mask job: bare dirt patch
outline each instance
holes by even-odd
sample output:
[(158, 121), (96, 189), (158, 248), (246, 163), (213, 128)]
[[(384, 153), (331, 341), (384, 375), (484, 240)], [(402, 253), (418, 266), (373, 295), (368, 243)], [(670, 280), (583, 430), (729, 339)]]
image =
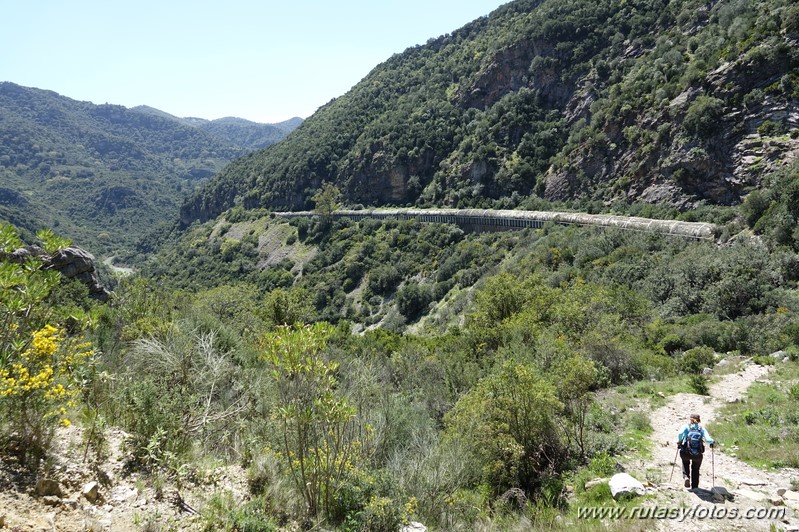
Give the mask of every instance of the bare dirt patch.
[[(183, 482), (179, 491), (173, 480), (168, 479), (155, 483), (152, 477), (130, 471), (126, 464), (128, 458), (123, 450), (124, 432), (117, 430), (108, 430), (109, 458), (100, 464), (83, 460), (85, 448), (81, 445), (82, 429), (72, 426), (57, 433), (53, 456), (35, 472), (28, 471), (9, 456), (0, 456), (0, 528), (15, 531), (136, 531), (148, 528), (162, 530), (200, 530), (202, 525), (199, 513), (214, 493), (229, 492), (239, 500), (243, 500), (247, 492), (245, 472), (238, 467), (228, 466), (204, 472), (202, 483), (196, 480)], [(96, 500), (91, 493), (92, 483), (96, 483)]]

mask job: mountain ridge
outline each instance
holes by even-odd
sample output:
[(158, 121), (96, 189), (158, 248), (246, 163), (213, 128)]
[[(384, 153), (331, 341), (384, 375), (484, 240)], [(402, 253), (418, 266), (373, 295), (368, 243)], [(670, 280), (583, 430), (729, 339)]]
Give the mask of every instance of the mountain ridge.
[[(240, 124), (236, 135), (187, 124), (167, 113), (153, 108), (128, 109), (121, 105), (101, 104), (75, 100), (49, 90), (21, 86), (10, 82), (1, 82), (0, 88), (0, 216), (31, 233), (41, 227), (54, 227), (65, 236), (79, 241), (98, 255), (129, 247), (143, 231), (174, 220), (183, 196), (230, 161), (265, 143), (276, 142), (286, 136), (288, 131), (269, 126)], [(250, 135), (249, 143), (243, 141), (246, 133)]]

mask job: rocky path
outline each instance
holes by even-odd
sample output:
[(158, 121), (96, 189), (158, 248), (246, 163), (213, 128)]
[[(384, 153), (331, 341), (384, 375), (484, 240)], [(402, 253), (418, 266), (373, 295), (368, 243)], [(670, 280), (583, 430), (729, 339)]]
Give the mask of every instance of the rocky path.
[[(710, 387), (710, 396), (681, 393), (670, 397), (668, 404), (651, 412), (653, 449), (651, 465), (657, 467), (663, 479), (659, 487), (657, 504), (683, 508), (697, 507), (695, 513), (681, 521), (677, 519), (658, 520), (658, 530), (698, 530), (703, 531), (726, 530), (799, 530), (799, 500), (791, 489), (791, 478), (797, 478), (797, 472), (786, 470), (774, 472), (757, 469), (735, 458), (728, 445), (718, 446), (712, 453), (708, 447), (701, 469), (700, 490), (692, 491), (684, 488), (680, 461), (677, 456), (673, 477), (669, 480), (676, 453), (676, 433), (685, 424), (690, 413), (699, 413), (705, 423), (713, 421), (725, 403), (742, 399), (750, 384), (766, 377), (770, 367), (750, 364), (738, 371), (721, 377)], [(784, 509), (784, 517), (728, 519), (731, 513), (743, 514), (750, 512), (765, 514), (770, 509)], [(717, 518), (701, 517), (713, 514)]]
[[(135, 475), (128, 475), (124, 464), (127, 454), (123, 450), (124, 432), (109, 428), (108, 435), (109, 458), (96, 466), (84, 462), (81, 429), (74, 425), (59, 431), (52, 465), (49, 474), (31, 475), (19, 467), (0, 461), (0, 531), (71, 532), (137, 532), (143, 530), (191, 531), (204, 529), (200, 516), (193, 513), (215, 493), (228, 493), (237, 500), (242, 500), (247, 490), (246, 473), (237, 466), (219, 467), (200, 483), (184, 482), (183, 490), (179, 493), (171, 480), (164, 479), (160, 495), (152, 483)], [(94, 483), (97, 490), (91, 495), (88, 489)]]

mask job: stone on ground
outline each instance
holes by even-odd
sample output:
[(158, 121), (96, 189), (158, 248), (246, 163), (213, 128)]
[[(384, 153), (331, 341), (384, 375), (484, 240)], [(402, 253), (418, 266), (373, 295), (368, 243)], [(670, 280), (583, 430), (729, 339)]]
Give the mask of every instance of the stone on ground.
[(734, 496), (730, 493), (723, 487), (715, 486), (711, 489), (712, 499), (715, 502), (723, 502), (727, 500), (734, 501)]
[(642, 483), (627, 473), (618, 473), (611, 478), (609, 482), (611, 493), (614, 499), (629, 495), (635, 496), (638, 495), (642, 495), (645, 493), (645, 489)]

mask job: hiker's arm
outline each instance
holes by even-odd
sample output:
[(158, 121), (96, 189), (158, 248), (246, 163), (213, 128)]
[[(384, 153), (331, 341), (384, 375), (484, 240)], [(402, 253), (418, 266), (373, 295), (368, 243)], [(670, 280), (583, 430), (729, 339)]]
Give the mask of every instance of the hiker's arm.
[(710, 435), (708, 431), (707, 430), (703, 428), (704, 437), (706, 442), (708, 442), (711, 446), (714, 445), (715, 441)]
[(678, 446), (682, 445), (682, 443), (686, 435), (687, 431), (687, 427), (683, 427), (683, 428), (679, 430), (677, 437), (677, 444)]

